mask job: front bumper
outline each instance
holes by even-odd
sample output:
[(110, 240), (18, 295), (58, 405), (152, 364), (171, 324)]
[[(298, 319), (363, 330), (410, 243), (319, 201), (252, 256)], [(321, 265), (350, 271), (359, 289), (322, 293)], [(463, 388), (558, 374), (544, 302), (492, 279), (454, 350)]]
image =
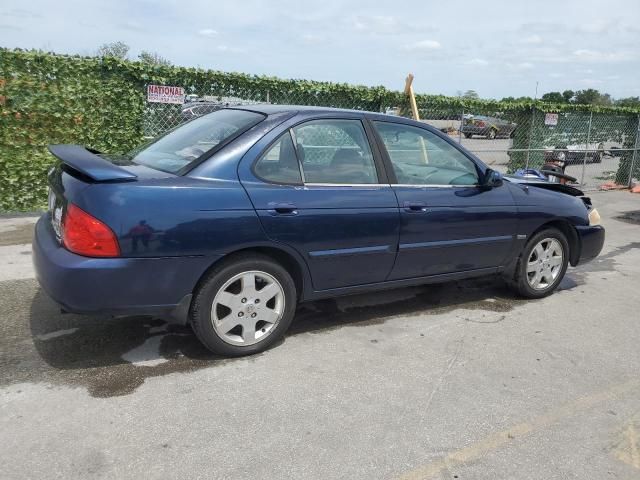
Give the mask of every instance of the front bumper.
[(576, 229), (580, 243), (580, 255), (577, 264), (583, 264), (597, 257), (602, 250), (605, 238), (605, 230), (600, 224), (595, 226), (577, 226)]
[(215, 260), (205, 257), (104, 258), (88, 258), (69, 252), (58, 243), (51, 225), (49, 214), (45, 214), (37, 221), (33, 243), (33, 261), (37, 279), (44, 290), (66, 311), (85, 314), (102, 313), (117, 315), (156, 315), (168, 318), (178, 312), (184, 315), (184, 303), (188, 300), (200, 277)]

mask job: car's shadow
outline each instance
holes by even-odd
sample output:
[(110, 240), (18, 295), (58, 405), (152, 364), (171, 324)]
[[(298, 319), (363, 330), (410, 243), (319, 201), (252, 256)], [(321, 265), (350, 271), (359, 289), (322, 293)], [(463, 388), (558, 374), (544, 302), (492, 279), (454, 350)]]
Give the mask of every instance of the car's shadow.
[[(196, 369), (234, 361), (255, 361), (259, 356), (247, 357), (243, 359), (222, 359), (208, 352), (197, 339), (189, 327), (169, 324), (162, 320), (139, 317), (117, 318), (64, 314), (39, 288), (33, 297), (29, 318), (30, 331), (37, 354), (44, 362), (39, 369), (31, 368), (30, 374), (48, 382), (86, 386), (93, 396), (109, 396), (130, 393), (149, 377)], [(477, 309), (506, 312), (522, 300), (515, 297), (502, 281), (491, 277), (473, 280), (392, 290), (304, 304), (299, 307), (295, 320), (285, 338), (306, 333), (316, 334), (350, 326), (362, 326), (385, 322), (399, 316), (434, 315), (458, 309)], [(563, 283), (563, 289), (572, 288), (576, 284), (568, 275)]]

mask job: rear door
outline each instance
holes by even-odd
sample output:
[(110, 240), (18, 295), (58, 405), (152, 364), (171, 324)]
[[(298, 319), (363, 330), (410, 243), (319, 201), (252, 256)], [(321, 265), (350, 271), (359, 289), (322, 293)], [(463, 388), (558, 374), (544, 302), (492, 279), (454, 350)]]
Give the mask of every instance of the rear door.
[(372, 125), (378, 135), (392, 180), (392, 187), (396, 194), (400, 208), (401, 223), (398, 257), (389, 279), (397, 279), (487, 269), (502, 266), (511, 253), (517, 228), (516, 207), (507, 185), (488, 189), (479, 185), (482, 174), (475, 162), (448, 141), (427, 129), (411, 125), (385, 121), (373, 121)]
[(273, 240), (284, 243), (296, 249), (308, 263), (315, 291), (384, 281), (393, 268), (399, 233), (399, 214), (396, 198), (385, 176), (379, 155), (371, 145), (365, 125), (359, 117), (346, 118), (317, 118), (295, 124), (293, 120), (277, 132), (272, 132), (255, 145), (244, 158), (239, 170), (241, 180), (251, 199), (268, 236)]

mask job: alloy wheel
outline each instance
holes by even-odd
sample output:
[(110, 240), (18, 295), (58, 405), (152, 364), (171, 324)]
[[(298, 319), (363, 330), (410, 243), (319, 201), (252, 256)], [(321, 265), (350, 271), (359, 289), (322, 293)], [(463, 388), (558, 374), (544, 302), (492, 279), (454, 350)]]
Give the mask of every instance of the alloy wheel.
[(556, 238), (545, 238), (537, 243), (530, 253), (527, 264), (526, 272), (528, 284), (535, 290), (544, 290), (553, 285), (561, 271), (563, 266), (563, 260), (564, 254), (562, 245)]
[(247, 271), (235, 275), (226, 282), (219, 290), (215, 296), (212, 304), (211, 315), (212, 324), (219, 337), (225, 342), (233, 345), (246, 346), (255, 344), (265, 339), (275, 328), (284, 315), (285, 307), (285, 296), (283, 288), (276, 278), (264, 271)]

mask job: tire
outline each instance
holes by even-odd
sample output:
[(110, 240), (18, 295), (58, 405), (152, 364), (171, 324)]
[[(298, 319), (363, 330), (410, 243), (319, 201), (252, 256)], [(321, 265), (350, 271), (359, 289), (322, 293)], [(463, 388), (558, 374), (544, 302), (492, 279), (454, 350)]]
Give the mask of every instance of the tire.
[[(568, 242), (565, 236), (560, 230), (553, 228), (548, 228), (535, 234), (530, 239), (517, 262), (516, 270), (511, 285), (518, 294), (527, 298), (543, 298), (553, 293), (565, 275), (568, 265), (570, 252)], [(544, 247), (546, 241), (548, 248), (556, 252), (559, 247), (562, 256), (558, 261), (556, 253), (547, 257)], [(540, 275), (540, 283), (536, 286), (536, 274)], [(536, 248), (542, 246), (542, 251)]]
[(286, 269), (269, 257), (261, 254), (247, 254), (235, 257), (223, 263), (208, 274), (202, 282), (194, 297), (190, 312), (190, 322), (197, 337), (211, 352), (225, 356), (241, 356), (254, 354), (265, 350), (281, 339), (293, 320), (297, 304), (297, 295), (295, 283)]
[(473, 135), (474, 134), (468, 133), (464, 133), (465, 138), (470, 139)]
[(487, 132), (486, 137), (487, 139), (492, 140), (496, 138), (497, 134), (495, 129), (493, 128), (492, 128)]

